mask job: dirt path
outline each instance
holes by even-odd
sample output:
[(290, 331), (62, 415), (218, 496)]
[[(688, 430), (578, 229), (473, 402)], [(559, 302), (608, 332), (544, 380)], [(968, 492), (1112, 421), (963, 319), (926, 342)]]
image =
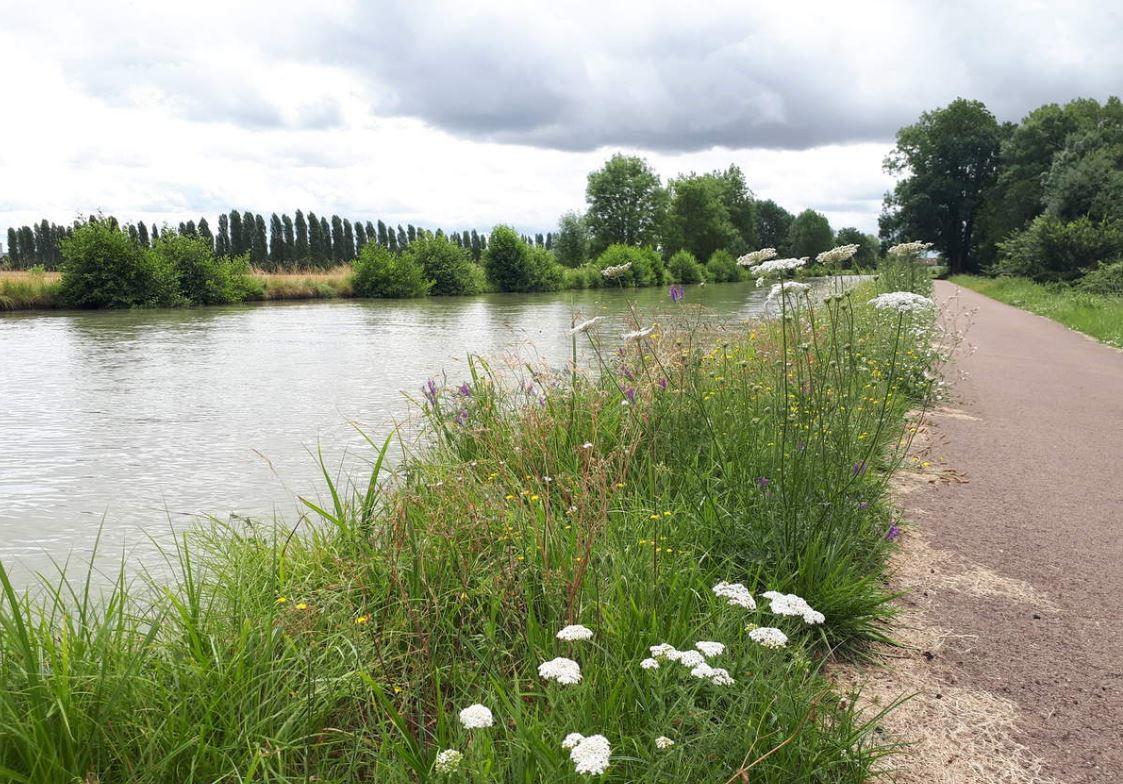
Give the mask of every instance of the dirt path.
[[(967, 336), (968, 350), (950, 367), (950, 406), (936, 412), (921, 441), (924, 450), (900, 497), (905, 516), (915, 523), (903, 544), (899, 578), (912, 593), (904, 604), (915, 647), (903, 665), (920, 693), (911, 720), (946, 725), (930, 748), (928, 764), (946, 767), (947, 781), (1058, 781), (1066, 784), (1123, 783), (1123, 352), (1100, 345), (1055, 323), (941, 281), (936, 288), (936, 300), (976, 311)], [(936, 780), (908, 774), (904, 780)]]

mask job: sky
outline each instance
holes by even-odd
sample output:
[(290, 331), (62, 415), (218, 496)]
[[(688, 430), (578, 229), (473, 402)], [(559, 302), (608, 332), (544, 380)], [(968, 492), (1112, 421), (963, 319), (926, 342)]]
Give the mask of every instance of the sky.
[(505, 222), (527, 232), (550, 231), (563, 211), (583, 209), (586, 175), (615, 152), (643, 155), (664, 178), (740, 165), (757, 197), (773, 199), (794, 212), (810, 207), (824, 212), (836, 228), (851, 225), (875, 233), (882, 195), (894, 182), (880, 167), (899, 127), (960, 96), (983, 100), (1001, 120), (1018, 120), (1037, 105), (1079, 97), (1103, 98), (1123, 91), (1123, 7), (1113, 3), (938, 0), (934, 2), (725, 2), (681, 2), (476, 0), (387, 2), (257, 0), (126, 2), (118, 0), (0, 0), (0, 231), (45, 217), (61, 223), (98, 210), (128, 221), (173, 222), (238, 209), (263, 213), (305, 211), (445, 229), (487, 228)]

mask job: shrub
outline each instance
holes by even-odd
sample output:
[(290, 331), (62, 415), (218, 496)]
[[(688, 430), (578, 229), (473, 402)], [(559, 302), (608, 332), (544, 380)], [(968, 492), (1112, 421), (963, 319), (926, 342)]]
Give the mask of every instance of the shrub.
[(1114, 296), (1123, 296), (1123, 259), (1104, 263), (1088, 273), (1078, 282), (1077, 287), (1081, 290), (1089, 293)]
[(632, 265), (627, 274), (611, 281), (607, 281), (601, 277), (597, 280), (597, 285), (618, 285), (649, 286), (660, 285), (663, 281), (665, 272), (661, 258), (654, 250), (613, 243), (595, 261), (596, 270), (601, 271), (608, 267), (617, 266), (629, 263)]
[(484, 267), (489, 281), (498, 291), (511, 292), (548, 291), (559, 289), (564, 279), (564, 272), (551, 253), (541, 248), (532, 248), (525, 243), (513, 229), (505, 226), (498, 226), (492, 231), (484, 258)]
[(181, 303), (174, 269), (166, 259), (142, 247), (125, 232), (100, 219), (79, 227), (61, 243), (62, 264), (61, 297), (68, 306), (83, 308), (101, 308), (147, 306), (167, 306)]
[(481, 270), (471, 259), (468, 251), (453, 243), (444, 236), (430, 235), (419, 239), (409, 245), (403, 255), (411, 258), (424, 270), (424, 276), (432, 281), (431, 295), (455, 295), (476, 294), (483, 290), (484, 282)]
[(233, 258), (216, 258), (209, 243), (202, 239), (166, 232), (157, 241), (151, 252), (160, 259), (161, 265), (167, 265), (174, 271), (180, 296), (193, 304), (210, 305), (244, 301), (261, 284), (250, 279), (248, 259), (244, 256)]
[(363, 248), (358, 258), (353, 262), (352, 289), (357, 297), (390, 298), (413, 298), (426, 296), (434, 282), (425, 277), (424, 268), (414, 255), (395, 254), (375, 243), (367, 243)]
[(1103, 260), (1117, 258), (1123, 253), (1123, 225), (1111, 222), (1094, 222), (1085, 217), (1069, 222), (1050, 214), (1039, 215), (1026, 229), (1011, 235), (1009, 239), (998, 244), (999, 260), (990, 271), (994, 274), (1027, 277), (1039, 282), (1074, 281)]
[(709, 279), (715, 282), (736, 282), (742, 280), (742, 269), (730, 253), (724, 250), (716, 250), (706, 264), (706, 272)]
[(692, 253), (686, 250), (680, 250), (671, 256), (667, 266), (667, 270), (672, 280), (679, 283), (689, 284), (702, 282), (705, 278), (705, 270)]

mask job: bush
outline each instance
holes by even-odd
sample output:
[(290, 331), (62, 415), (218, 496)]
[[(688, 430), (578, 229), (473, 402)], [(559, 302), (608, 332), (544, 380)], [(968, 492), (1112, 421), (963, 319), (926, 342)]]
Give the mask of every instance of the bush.
[(125, 232), (106, 222), (97, 220), (79, 227), (61, 243), (62, 264), (61, 295), (65, 305), (82, 308), (99, 308), (176, 305), (183, 301), (178, 291), (175, 271), (166, 259), (142, 247)]
[(596, 285), (612, 285), (616, 286), (631, 285), (639, 287), (659, 285), (663, 282), (665, 272), (661, 258), (654, 250), (613, 243), (596, 259), (595, 266), (599, 273), (606, 268), (631, 263), (628, 273), (619, 278), (609, 281), (599, 275)]
[(410, 257), (423, 269), (425, 277), (434, 282), (428, 294), (435, 295), (457, 295), (476, 294), (483, 290), (485, 282), (480, 268), (471, 259), (468, 251), (453, 243), (444, 236), (433, 235), (421, 238), (410, 244), (403, 255)]
[(715, 282), (736, 282), (742, 280), (742, 269), (730, 253), (724, 250), (717, 250), (711, 256), (706, 265), (706, 272), (709, 279)]
[(673, 281), (686, 284), (699, 283), (706, 279), (705, 270), (692, 253), (686, 250), (680, 250), (671, 256), (667, 266), (667, 271)]
[(395, 254), (375, 243), (366, 243), (358, 258), (353, 262), (352, 289), (356, 296), (378, 298), (413, 298), (426, 296), (434, 282), (426, 278), (422, 265), (415, 256), (404, 254)]
[(208, 305), (241, 302), (247, 298), (260, 284), (250, 278), (247, 257), (225, 258), (216, 258), (210, 245), (206, 240), (166, 232), (157, 241), (151, 252), (159, 259), (162, 265), (167, 265), (174, 271), (180, 296), (193, 304)]
[(1123, 259), (1104, 263), (1084, 276), (1077, 284), (1077, 288), (1089, 293), (1113, 296), (1123, 296)]
[(551, 253), (541, 248), (532, 248), (525, 243), (513, 229), (505, 226), (497, 226), (491, 233), (487, 250), (484, 255), (484, 267), (489, 281), (497, 290), (505, 292), (523, 292), (556, 290), (561, 286), (565, 276), (563, 270)]
[(1094, 222), (1085, 217), (1069, 222), (1050, 214), (1039, 215), (1026, 229), (1011, 235), (1009, 239), (998, 244), (999, 260), (989, 272), (993, 274), (1026, 277), (1039, 282), (1073, 281), (1103, 260), (1117, 258), (1123, 254), (1123, 225), (1111, 222)]

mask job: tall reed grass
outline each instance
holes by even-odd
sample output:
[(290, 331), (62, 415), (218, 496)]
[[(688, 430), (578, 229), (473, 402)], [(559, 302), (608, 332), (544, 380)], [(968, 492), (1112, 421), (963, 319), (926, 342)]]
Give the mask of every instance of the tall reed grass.
[[(475, 357), (462, 384), (425, 383), (416, 402), (426, 424), (419, 442), (401, 440), (407, 457), (392, 473), (384, 460), (392, 439), (371, 441), (372, 469), (362, 481), (340, 480), (325, 466), (323, 493), (306, 499), (307, 516), (297, 521), (216, 525), (184, 534), (170, 558), (174, 579), (130, 579), (125, 568), (110, 588), (95, 592), (92, 579), (45, 578), (38, 589), (19, 593), (0, 568), (0, 776), (12, 782), (507, 782), (582, 781), (562, 740), (571, 733), (605, 736), (612, 749), (605, 782), (861, 782), (891, 746), (821, 674), (832, 656), (862, 656), (871, 642), (886, 639), (890, 607), (882, 578), (892, 522), (884, 487), (907, 441), (904, 413), (930, 395), (930, 317), (870, 309), (873, 284), (816, 303), (804, 295), (782, 296), (775, 320), (720, 327), (687, 307), (673, 322), (648, 326), (633, 313), (633, 337), (621, 346), (599, 323), (574, 334), (571, 367), (499, 372)], [(706, 660), (711, 671), (653, 657), (649, 647), (665, 643), (685, 652), (699, 641), (721, 642), (726, 650)], [(822, 624), (771, 612), (764, 590), (797, 594), (825, 617)], [(538, 665), (561, 655), (579, 663), (581, 682), (567, 686), (539, 677)], [(742, 584), (756, 596), (757, 609), (736, 606), (710, 589), (721, 581)], [(457, 712), (476, 703), (492, 710), (494, 727), (467, 729)], [(782, 630), (787, 646), (768, 648), (755, 640), (759, 626)], [(566, 642), (556, 632), (572, 623), (589, 628), (592, 639)]]

